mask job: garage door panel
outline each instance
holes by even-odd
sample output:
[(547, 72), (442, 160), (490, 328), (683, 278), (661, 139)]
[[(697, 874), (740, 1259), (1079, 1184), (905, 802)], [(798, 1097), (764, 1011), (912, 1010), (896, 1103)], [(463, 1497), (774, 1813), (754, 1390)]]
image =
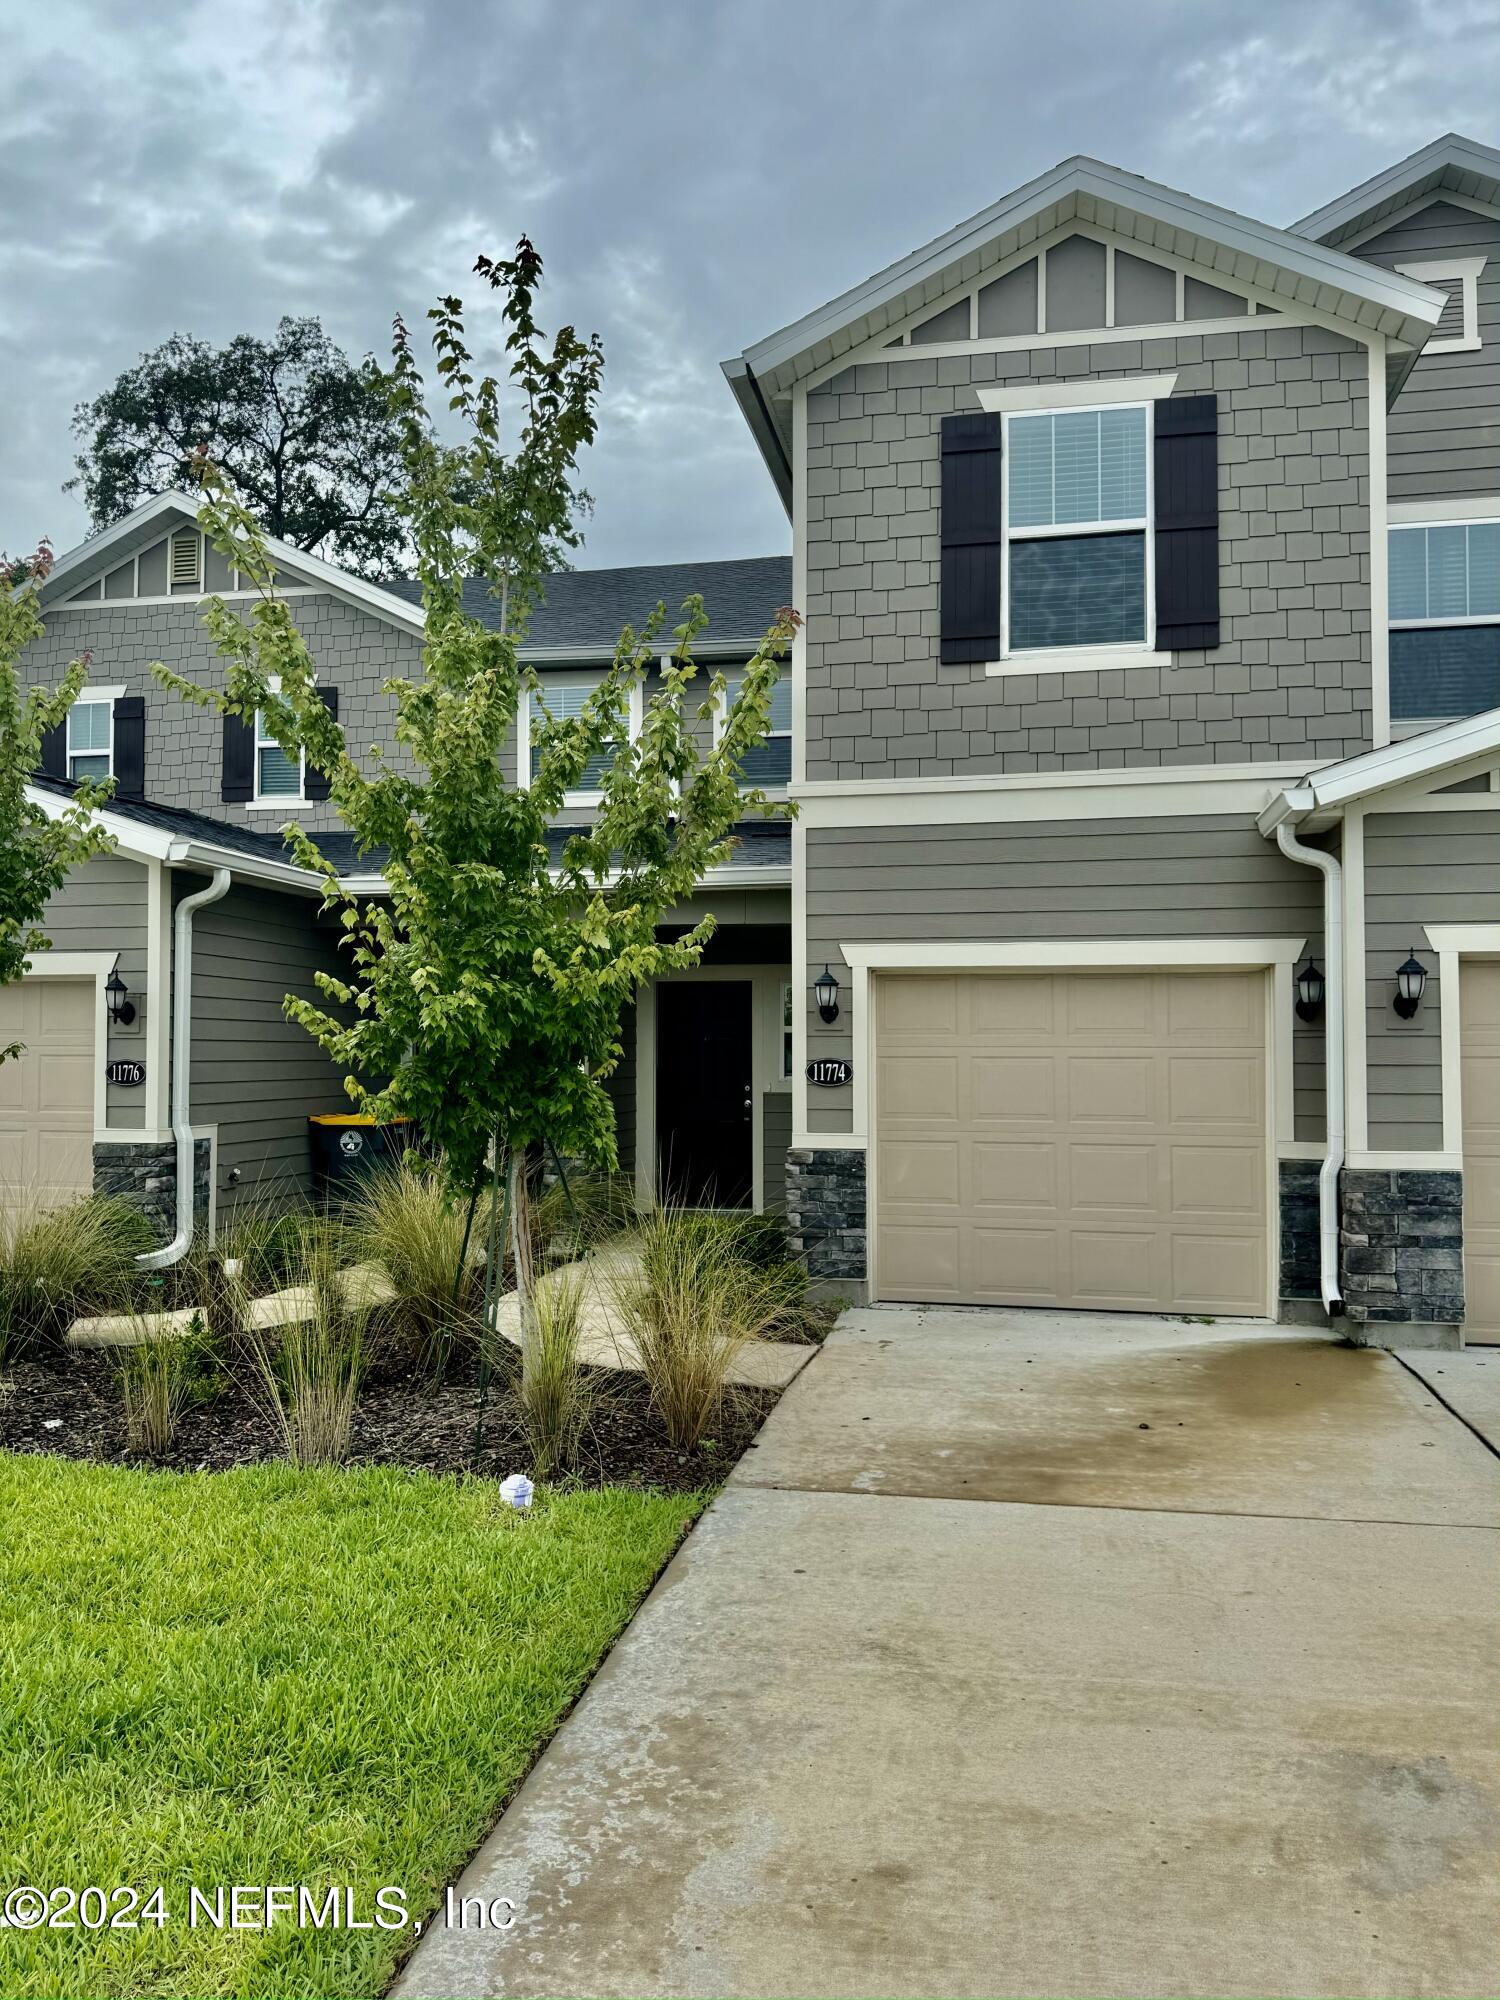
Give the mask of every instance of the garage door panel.
[(913, 1037), (926, 1041), (935, 1036), (954, 1036), (959, 1030), (959, 980), (954, 976), (930, 975), (886, 978), (879, 983), (880, 1003), (877, 1028), (887, 1043), (896, 1038)]
[(1461, 1085), (1463, 1132), (1463, 1219), (1466, 1310), (1464, 1336), (1468, 1343), (1490, 1345), (1500, 1343), (1500, 963), (1468, 962), (1461, 967)]
[(1061, 1241), (1058, 1231), (1049, 1227), (998, 1228), (985, 1224), (973, 1229), (970, 1248), (969, 1287), (977, 1303), (1053, 1304), (1064, 1294), (1060, 1264)]
[(1265, 1161), (1260, 1149), (1244, 1147), (1173, 1146), (1169, 1148), (1168, 1208), (1179, 1215), (1239, 1216), (1251, 1221), (1263, 1220), (1266, 1194)]
[(965, 982), (964, 1026), (971, 1039), (977, 1042), (1013, 1039), (1035, 1042), (1049, 1042), (1055, 1031), (1055, 982), (1049, 977), (1022, 976), (998, 980)]
[(893, 1123), (910, 1122), (927, 1123), (937, 1120), (953, 1121), (958, 1117), (960, 1056), (956, 1053), (938, 1057), (894, 1055), (885, 1057), (878, 1066), (878, 1087), (882, 1118)]
[(1172, 1055), (1167, 1058), (1167, 1101), (1164, 1108), (1165, 1122), (1174, 1127), (1211, 1126), (1260, 1132), (1264, 1125), (1264, 1066), (1259, 1058), (1226, 1050), (1207, 1056)]
[(894, 1294), (936, 1299), (961, 1297), (960, 1234), (956, 1226), (889, 1224), (882, 1230), (881, 1251)]
[(921, 1202), (956, 1203), (961, 1200), (960, 1169), (960, 1146), (958, 1140), (938, 1141), (891, 1141), (884, 1155), (885, 1189), (887, 1199), (893, 1203)]
[[(877, 1041), (873, 1178), (877, 1290), (882, 1297), (1119, 1309), (1261, 1313), (1266, 1309), (1269, 1267), (1264, 974), (962, 975), (954, 978), (955, 1007), (936, 1022), (920, 1007), (900, 1013), (909, 1038), (894, 1049)], [(876, 979), (876, 1038), (893, 1016), (884, 979)], [(932, 1076), (956, 1062), (956, 1089), (939, 1103)], [(893, 1111), (890, 1082), (902, 1088)]]
[(1156, 997), (1150, 980), (1137, 975), (1101, 975), (1062, 980), (1068, 1037), (1098, 1043), (1101, 1039), (1120, 1044), (1135, 1039), (1156, 1039)]
[(1173, 1297), (1183, 1309), (1217, 1313), (1259, 1314), (1264, 1308), (1264, 1269), (1261, 1239), (1241, 1235), (1174, 1232), (1170, 1239), (1169, 1281)]
[(1032, 1208), (1053, 1206), (1058, 1196), (1056, 1147), (1050, 1142), (1009, 1143), (985, 1139), (971, 1142), (972, 1176), (971, 1198), (974, 1206), (988, 1209), (1000, 1206)]
[(1160, 1281), (1155, 1267), (1158, 1245), (1157, 1230), (1104, 1230), (1074, 1226), (1070, 1232), (1072, 1296), (1079, 1304), (1144, 1309), (1154, 1308), (1160, 1297)]
[(1158, 1181), (1157, 1149), (1154, 1144), (1126, 1145), (1072, 1144), (1068, 1148), (1070, 1210), (1075, 1214), (1085, 1210), (1141, 1210), (1154, 1213), (1157, 1207)]
[(1069, 1056), (1067, 1063), (1070, 1123), (1076, 1124), (1155, 1124), (1156, 1115), (1156, 1064), (1153, 1055), (1130, 1055)]
[(1042, 1121), (1050, 1125), (1056, 1115), (1056, 1068), (1049, 1054), (1012, 1057), (976, 1054), (967, 1057), (967, 1098), (977, 1121), (1002, 1120), (1009, 1124), (1027, 1121)]

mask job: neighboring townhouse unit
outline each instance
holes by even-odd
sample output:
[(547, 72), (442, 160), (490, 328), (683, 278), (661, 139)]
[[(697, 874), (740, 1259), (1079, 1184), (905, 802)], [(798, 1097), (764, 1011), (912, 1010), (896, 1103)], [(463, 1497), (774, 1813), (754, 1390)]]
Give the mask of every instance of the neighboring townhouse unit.
[[(1500, 808), (1494, 767), (1500, 742), (1499, 153), (1450, 137), (1287, 232), (1085, 159), (1072, 159), (725, 365), (794, 526), (794, 600), (807, 616), (793, 665), (794, 1126), (789, 1210), (813, 1267), (886, 1299), (1261, 1315), (1328, 1309), (1408, 1338), (1500, 1337)], [(1414, 945), (1429, 977), (1415, 1009), (1393, 1012), (1397, 975)], [(835, 1014), (809, 991), (826, 966), (838, 983)]]
[[(781, 601), (804, 612), (774, 737), (753, 777), (788, 785), (794, 826), (747, 824), (734, 863), (702, 891), (722, 926), (702, 971), (641, 994), (614, 1092), (623, 1153), (642, 1192), (774, 1206), (781, 1198), (812, 1270), (837, 1290), (883, 1299), (1347, 1320), (1365, 1339), (1500, 1341), (1500, 152), (1450, 135), (1295, 226), (1281, 230), (1081, 157), (1068, 161), (726, 364), (727, 376), (792, 521), (792, 559), (559, 576), (529, 642), (553, 698), (575, 700), (625, 622), (701, 588), (719, 661), (742, 659)], [(42, 797), (112, 760), (120, 849), (81, 872), (56, 903), (54, 950), (0, 1006), (34, 1050), (0, 1106), (0, 1144), (50, 1186), (129, 1174), (172, 1227), (170, 1073), (185, 1014), (204, 1201), (266, 1173), (305, 1171), (305, 1115), (339, 1103), (337, 1084), (278, 1004), (334, 947), (272, 830), (290, 810), (340, 840), (314, 780), (253, 731), (185, 708), (144, 681), (151, 658), (209, 670), (198, 599), (236, 581), (207, 567), (187, 503), (167, 495), (58, 564), (38, 677), (90, 645), (97, 684), (50, 750)], [(326, 695), (355, 746), (383, 738), (382, 677), (415, 661), (420, 629), (408, 595), (283, 551)], [(173, 906), (218, 871), (225, 893), (196, 914), (189, 1006), (167, 1007)], [(126, 1028), (108, 1024), (102, 982), (117, 961), (139, 1011)], [(101, 1059), (146, 1051), (144, 1090), (106, 1085)]]

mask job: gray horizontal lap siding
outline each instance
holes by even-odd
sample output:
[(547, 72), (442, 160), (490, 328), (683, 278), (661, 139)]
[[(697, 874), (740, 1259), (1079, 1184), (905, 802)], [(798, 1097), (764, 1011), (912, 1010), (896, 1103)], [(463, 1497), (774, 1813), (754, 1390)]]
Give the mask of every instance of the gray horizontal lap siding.
[(783, 1214), (785, 1207), (787, 1154), (790, 1148), (793, 1128), (791, 1095), (789, 1091), (769, 1091), (763, 1097), (763, 1206), (766, 1211)]
[(218, 1125), (218, 1169), (221, 1198), (228, 1169), (241, 1169), (240, 1193), (262, 1180), (304, 1188), (309, 1180), (308, 1115), (352, 1110), (339, 1072), (302, 1028), (285, 1017), (282, 1000), (290, 992), (323, 1003), (313, 978), (317, 969), (340, 970), (333, 929), (317, 922), (312, 900), (237, 885), (218, 903), (205, 907), (194, 917), (191, 1109), (195, 1125)]
[(1407, 379), (1388, 418), (1389, 495), (1397, 500), (1479, 496), (1500, 493), (1500, 221), (1442, 201), (1406, 216), (1389, 230), (1359, 247), (1355, 254), (1383, 267), (1486, 255), (1476, 290), (1481, 349), (1420, 356)]
[[(144, 1059), (146, 1023), (157, 995), (147, 993), (148, 870), (142, 863), (111, 855), (98, 857), (73, 871), (47, 905), (42, 927), (58, 952), (119, 952), (118, 969), (137, 1006), (137, 1019), (127, 1028), (111, 1027), (105, 1060), (137, 1060)], [(140, 1129), (145, 1126), (143, 1090), (110, 1086), (106, 1110), (111, 1128)]]
[(627, 1176), (634, 1174), (636, 1149), (636, 1105), (637, 1085), (635, 1008), (633, 1003), (623, 1010), (620, 1023), (619, 1036), (622, 1051), (618, 1065), (604, 1084), (614, 1110), (619, 1173)]
[[(1229, 333), (858, 364), (810, 395), (808, 410), (806, 775), (812, 780), (1277, 759), (1342, 757), (1371, 742), (1368, 507), (1368, 374), (1366, 349), (1324, 329), (1260, 325)], [(974, 385), (1102, 380), (1176, 369), (1176, 394), (1218, 394), (1222, 645), (1211, 653), (1181, 652), (1171, 668), (986, 678), (982, 666), (939, 666), (939, 425), (944, 414), (977, 407)]]
[[(1289, 861), (1240, 818), (1216, 817), (959, 826), (810, 828), (807, 833), (807, 955), (810, 978), (829, 961), (847, 984), (843, 943), (1296, 936), (1321, 956), (1321, 878)], [(1294, 1048), (1297, 1138), (1317, 1139), (1323, 1131), (1322, 1031), (1297, 1024)], [(852, 1040), (847, 1004), (836, 1024), (826, 1027), (808, 995), (808, 1057), (850, 1057)], [(809, 1129), (834, 1134), (850, 1130), (852, 1091), (809, 1089)]]
[[(1424, 931), (1428, 924), (1495, 923), (1500, 920), (1500, 812), (1384, 813), (1365, 820), (1366, 1049), (1370, 1148), (1377, 1150), (1434, 1151), (1442, 1148), (1441, 1043), (1442, 994), (1436, 954), (1427, 946)], [(1395, 972), (1413, 946), (1430, 973), (1422, 1004), (1412, 1021), (1403, 1021), (1394, 1013)]]

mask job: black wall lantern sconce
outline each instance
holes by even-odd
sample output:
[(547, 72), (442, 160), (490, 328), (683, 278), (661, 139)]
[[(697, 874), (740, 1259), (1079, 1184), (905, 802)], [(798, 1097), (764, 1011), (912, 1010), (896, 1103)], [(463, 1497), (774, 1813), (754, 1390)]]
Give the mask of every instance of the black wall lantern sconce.
[(1393, 1001), (1394, 1010), (1401, 1019), (1410, 1020), (1417, 1013), (1423, 994), (1427, 977), (1427, 970), (1416, 957), (1413, 949), (1406, 962), (1399, 967), (1396, 974), (1396, 994)]
[(837, 1020), (839, 1013), (838, 999), (839, 981), (826, 963), (824, 971), (814, 983), (813, 990), (823, 1022), (830, 1024)]
[(1315, 960), (1309, 957), (1299, 969), (1296, 978), (1297, 997), (1295, 1007), (1298, 1018), (1309, 1023), (1319, 1019), (1323, 1010), (1325, 979)]
[(117, 1026), (129, 1026), (136, 1018), (136, 1008), (128, 998), (128, 989), (116, 968), (105, 983), (104, 988), (110, 1021)]

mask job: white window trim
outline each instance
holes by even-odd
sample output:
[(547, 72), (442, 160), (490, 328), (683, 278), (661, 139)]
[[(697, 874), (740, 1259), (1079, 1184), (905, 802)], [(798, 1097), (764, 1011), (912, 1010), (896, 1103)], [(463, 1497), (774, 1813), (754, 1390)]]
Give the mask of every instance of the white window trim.
[[(69, 709), (66, 721), (65, 754), (64, 759), (69, 779), (72, 782), (72, 761), (75, 754), (72, 747), (72, 729), (74, 712), (80, 707), (106, 705), (109, 710), (108, 777), (113, 778), (115, 771), (115, 734), (114, 701), (126, 693), (126, 688), (122, 685), (107, 687), (84, 687)], [(79, 756), (98, 755), (98, 751), (79, 751)]]
[[(263, 795), (260, 788), (261, 767), (260, 754), (263, 747), (281, 748), (272, 738), (263, 736), (260, 728), (262, 711), (256, 710), (252, 717), (253, 753), (253, 798), (245, 804), (248, 811), (284, 811), (311, 803), (306, 797), (306, 748), (299, 748), (299, 790), (293, 795)], [(268, 683), (269, 691), (275, 695), (281, 692), (280, 678), (272, 676)]]
[[(531, 689), (523, 687), (520, 693), (517, 716), (518, 753), (516, 780), (519, 789), (529, 789), (531, 781)], [(628, 735), (632, 743), (639, 735), (644, 717), (644, 689), (639, 679), (631, 686), (627, 716)], [(563, 800), (563, 808), (596, 807), (603, 803), (603, 792), (598, 790), (566, 791)], [(546, 679), (551, 678), (560, 681), (588, 678), (587, 672), (541, 676), (544, 695)], [(593, 675), (596, 686), (603, 679), (603, 673)]]
[(1454, 352), (1479, 351), (1482, 344), (1478, 331), (1477, 282), (1486, 260), (1483, 255), (1471, 257), (1398, 264), (1394, 267), (1401, 274), (1422, 282), (1459, 280), (1461, 285), (1462, 334), (1456, 337), (1429, 338), (1422, 350), (1422, 356)]
[[(712, 745), (716, 751), (722, 740), (725, 718), (724, 704), (715, 701), (712, 720)], [(769, 729), (764, 741), (785, 740), (791, 745), (795, 746), (795, 727), (789, 726), (784, 729)], [(789, 785), (769, 785), (760, 787), (768, 799), (783, 800), (789, 796)], [(743, 674), (744, 666), (725, 668), (726, 675)], [(790, 674), (790, 662), (783, 670), (783, 678)], [(792, 719), (795, 725), (795, 702)], [(749, 789), (757, 789), (752, 784)]]
[[(1154, 394), (1144, 393), (1154, 384), (1175, 382), (1175, 376), (1133, 379), (1119, 384), (1079, 384), (1070, 397), (1049, 386), (1033, 392), (1046, 400), (998, 409), (1002, 420), (1000, 586), (1001, 593), (1000, 660), (985, 665), (986, 674), (1095, 671), (1170, 664), (1170, 657), (1155, 648), (1154, 545)], [(1013, 536), (1009, 518), (1010, 425), (1014, 416), (1054, 415), (1106, 408), (1141, 408), (1145, 416), (1145, 511), (1143, 517), (1126, 521), (1053, 525), (1016, 531), (1014, 539), (1033, 540), (1141, 532), (1144, 540), (1145, 585), (1145, 623), (1143, 641), (1117, 645), (1013, 650), (1010, 644), (1009, 552)], [(1027, 391), (1000, 392), (1002, 399)], [(1115, 392), (1101, 397), (1101, 388)]]

